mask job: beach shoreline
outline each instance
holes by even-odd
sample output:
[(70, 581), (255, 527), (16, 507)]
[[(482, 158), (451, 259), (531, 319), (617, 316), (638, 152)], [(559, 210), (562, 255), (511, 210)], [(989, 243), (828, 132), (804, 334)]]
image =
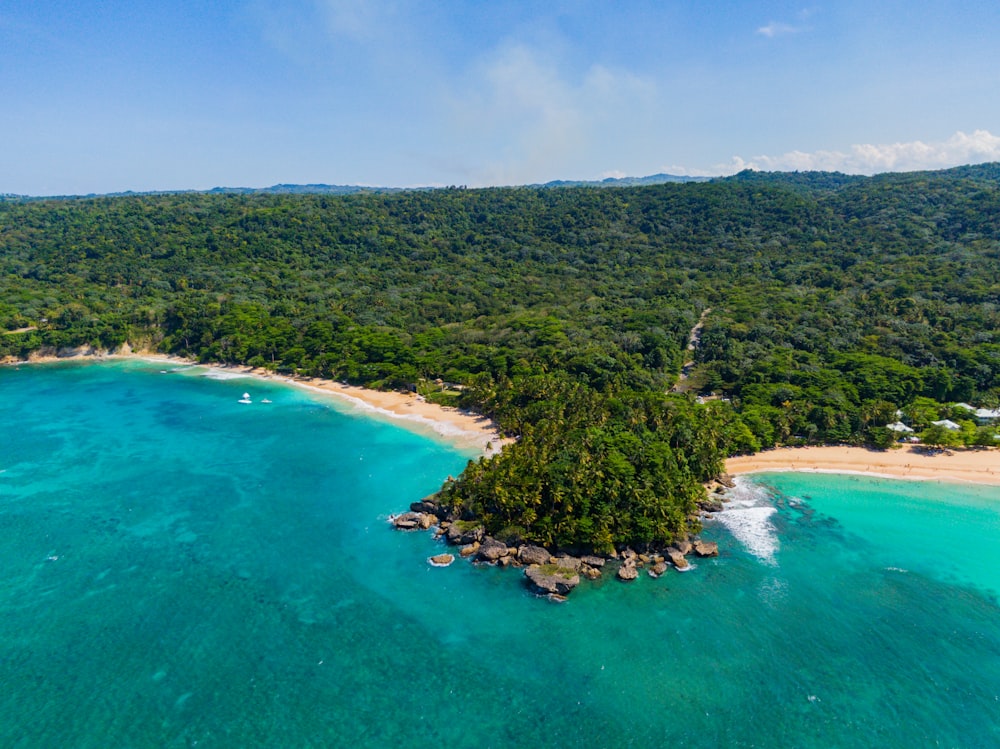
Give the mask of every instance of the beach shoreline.
[[(512, 440), (501, 436), (495, 423), (482, 415), (428, 402), (416, 394), (396, 391), (380, 391), (320, 378), (280, 375), (265, 369), (241, 365), (201, 363), (191, 359), (124, 347), (122, 351), (110, 353), (91, 349), (68, 355), (34, 354), (27, 360), (5, 360), (6, 365), (39, 364), (58, 362), (133, 359), (200, 367), (217, 372), (286, 384), (329, 396), (367, 415), (385, 418), (412, 431), (441, 439), (456, 447), (486, 455), (494, 454)], [(754, 473), (795, 471), (821, 473), (854, 474), (897, 479), (968, 482), (1000, 486), (1000, 448), (960, 449), (931, 452), (918, 445), (903, 445), (896, 449), (880, 450), (849, 446), (821, 446), (781, 447), (745, 456), (737, 456), (725, 460), (725, 472), (733, 476)]]
[(178, 356), (145, 351), (135, 351), (125, 346), (123, 351), (107, 352), (90, 349), (62, 356), (54, 354), (33, 354), (26, 360), (6, 360), (2, 363), (10, 366), (44, 364), (60, 362), (93, 362), (136, 359), (169, 364), (204, 368), (211, 371), (266, 381), (278, 382), (335, 398), (339, 402), (367, 415), (384, 418), (412, 431), (441, 439), (460, 449), (471, 450), (488, 456), (494, 454), (511, 441), (501, 435), (496, 424), (484, 416), (456, 408), (430, 403), (417, 394), (394, 391), (380, 391), (321, 378), (289, 376), (246, 365), (227, 365), (215, 363), (204, 363)]
[(994, 448), (972, 449), (957, 449), (933, 452), (916, 445), (903, 445), (899, 449), (879, 450), (848, 446), (815, 446), (774, 448), (753, 455), (732, 457), (726, 460), (725, 471), (732, 476), (757, 473), (794, 471), (820, 473), (853, 474), (896, 479), (965, 482), (1000, 486), (1000, 450)]

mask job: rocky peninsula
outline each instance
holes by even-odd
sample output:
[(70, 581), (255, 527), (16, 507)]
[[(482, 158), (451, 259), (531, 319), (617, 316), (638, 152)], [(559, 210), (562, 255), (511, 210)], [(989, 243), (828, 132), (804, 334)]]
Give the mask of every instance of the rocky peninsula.
[[(476, 520), (457, 517), (439, 503), (436, 494), (410, 504), (410, 511), (389, 518), (395, 529), (403, 531), (427, 530), (457, 550), (457, 556), (477, 564), (487, 564), (523, 570), (523, 582), (534, 594), (561, 603), (584, 579), (595, 580), (607, 575), (624, 582), (636, 580), (643, 569), (650, 577), (658, 578), (672, 568), (679, 572), (689, 571), (692, 566), (687, 557), (713, 557), (719, 554), (718, 543), (703, 540), (697, 537), (677, 539), (670, 545), (662, 549), (648, 548), (637, 550), (627, 547), (606, 555), (572, 553), (566, 550), (549, 549), (531, 543), (509, 542), (489, 536)], [(698, 506), (702, 513), (721, 511), (724, 486), (713, 485), (711, 497)], [(442, 553), (429, 557), (428, 564), (439, 567), (449, 566), (457, 559), (453, 553)]]

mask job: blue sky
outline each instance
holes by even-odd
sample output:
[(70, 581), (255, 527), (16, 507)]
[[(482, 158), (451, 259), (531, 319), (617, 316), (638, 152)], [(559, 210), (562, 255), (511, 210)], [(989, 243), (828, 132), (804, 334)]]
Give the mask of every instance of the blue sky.
[(8, 0), (0, 5), (0, 192), (36, 195), (301, 183), (480, 186), (657, 173), (726, 174), (747, 166), (764, 169), (835, 169), (857, 173), (933, 168), (1000, 159), (1000, 2), (845, 1), (819, 3), (645, 0), (514, 1), (322, 0), (72, 0)]

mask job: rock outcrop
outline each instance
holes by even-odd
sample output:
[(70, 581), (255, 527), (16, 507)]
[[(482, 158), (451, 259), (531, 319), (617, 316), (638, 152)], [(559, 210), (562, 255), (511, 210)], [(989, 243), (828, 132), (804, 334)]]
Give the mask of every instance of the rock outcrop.
[(483, 539), (484, 533), (482, 526), (472, 526), (463, 522), (454, 522), (448, 527), (446, 535), (448, 542), (457, 545), (467, 545), (473, 543), (479, 542)]
[(413, 530), (418, 528), (421, 515), (422, 514), (410, 511), (399, 515), (392, 518), (392, 522), (395, 528), (402, 530)]
[(578, 558), (566, 555), (559, 555), (551, 559), (551, 563), (564, 570), (575, 572), (579, 572), (581, 565), (581, 560)]
[(535, 590), (543, 594), (554, 594), (564, 596), (569, 594), (580, 582), (580, 576), (576, 573), (552, 564), (540, 565), (533, 564), (525, 569), (525, 576)]
[(688, 561), (680, 551), (676, 549), (671, 548), (667, 550), (667, 554), (672, 564), (679, 570), (687, 569), (690, 565)]
[(712, 513), (721, 512), (724, 508), (721, 499), (720, 499), (714, 495), (698, 501), (697, 505), (700, 510), (707, 513)]
[(718, 545), (716, 542), (707, 542), (699, 540), (694, 543), (694, 552), (700, 557), (708, 557), (719, 556)]
[(638, 576), (638, 570), (634, 560), (626, 560), (620, 567), (617, 573), (618, 580), (626, 581), (635, 580)]
[(487, 562), (496, 562), (509, 554), (509, 550), (506, 544), (491, 537), (485, 537), (481, 543), (478, 552), (477, 558), (482, 561)]
[(431, 514), (437, 517), (442, 517), (444, 513), (432, 494), (433, 496), (411, 503), (410, 510), (414, 512)]
[(518, 548), (518, 558), (520, 562), (526, 565), (543, 565), (548, 563), (551, 559), (551, 555), (545, 548), (532, 545), (525, 545)]
[(459, 553), (463, 558), (467, 558), (477, 554), (480, 548), (480, 544), (477, 540), (473, 542), (462, 546)]
[[(439, 505), (436, 494), (410, 504), (410, 511), (390, 518), (394, 527), (401, 530), (432, 529), (436, 537), (458, 547), (457, 554), (443, 553), (427, 558), (430, 565), (444, 567), (451, 565), (458, 555), (471, 561), (498, 565), (502, 567), (524, 567), (525, 579), (534, 591), (555, 601), (562, 601), (584, 578), (594, 580), (600, 578), (608, 559), (621, 561), (612, 567), (618, 579), (628, 582), (637, 579), (641, 569), (646, 568), (650, 577), (657, 578), (663, 575), (671, 564), (679, 571), (693, 569), (686, 556), (693, 553), (700, 557), (719, 556), (718, 543), (684, 538), (675, 540), (671, 546), (664, 549), (642, 545), (638, 551), (628, 548), (602, 556), (592, 554), (576, 557), (562, 551), (555, 555), (546, 548), (532, 544), (523, 544), (516, 548), (486, 534), (485, 529), (475, 522), (459, 519)], [(717, 498), (710, 499), (713, 509)]]
[(681, 554), (685, 555), (691, 553), (693, 546), (689, 539), (685, 538), (683, 539), (675, 540), (672, 547), (678, 550)]

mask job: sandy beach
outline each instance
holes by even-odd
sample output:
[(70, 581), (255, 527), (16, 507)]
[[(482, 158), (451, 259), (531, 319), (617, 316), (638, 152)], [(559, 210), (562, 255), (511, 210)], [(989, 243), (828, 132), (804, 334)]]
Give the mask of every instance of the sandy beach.
[[(470, 412), (428, 402), (417, 394), (394, 391), (379, 391), (319, 378), (290, 378), (271, 374), (265, 370), (247, 370), (250, 376), (276, 380), (328, 394), (351, 403), (360, 410), (378, 414), (397, 421), (402, 425), (425, 433), (432, 432), (463, 448), (473, 448), (486, 454), (493, 454), (510, 440), (501, 437), (496, 425), (486, 417)], [(224, 371), (234, 371), (233, 367)]]
[(279, 375), (260, 368), (203, 364), (179, 357), (149, 352), (138, 352), (127, 348), (121, 352), (111, 353), (89, 351), (67, 356), (33, 354), (27, 362), (10, 360), (3, 362), (9, 365), (32, 364), (73, 361), (94, 361), (135, 358), (167, 364), (197, 366), (224, 376), (238, 376), (276, 381), (331, 396), (361, 412), (393, 420), (402, 426), (424, 434), (435, 435), (462, 449), (472, 449), (487, 455), (495, 453), (511, 440), (501, 437), (495, 424), (486, 417), (458, 409), (429, 403), (416, 394), (393, 391), (379, 391), (325, 379)]
[(1000, 485), (1000, 449), (956, 449), (945, 452), (930, 453), (914, 445), (906, 445), (898, 449), (883, 451), (844, 446), (816, 446), (772, 449), (754, 455), (731, 458), (726, 461), (726, 471), (732, 475), (761, 472), (800, 471), (835, 473), (854, 473), (906, 479), (961, 481), (996, 485)]

